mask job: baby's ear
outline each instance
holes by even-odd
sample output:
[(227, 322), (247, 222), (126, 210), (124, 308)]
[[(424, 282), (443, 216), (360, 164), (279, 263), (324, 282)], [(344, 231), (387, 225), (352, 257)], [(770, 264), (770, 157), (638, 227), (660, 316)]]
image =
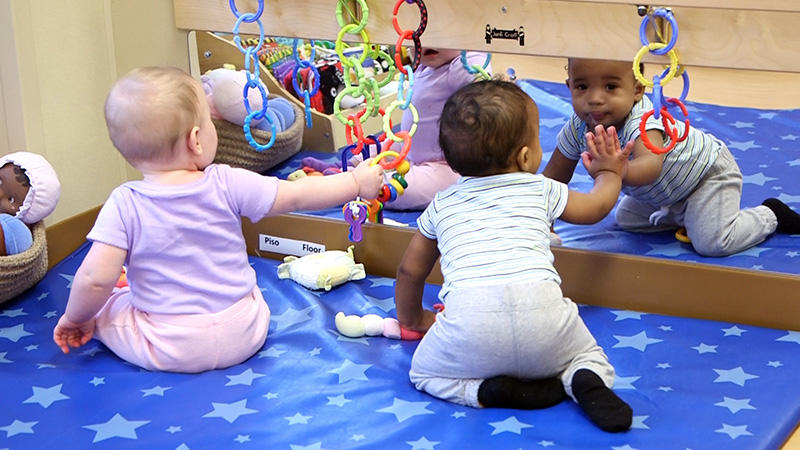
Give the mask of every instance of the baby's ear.
[(201, 148), (198, 134), (199, 134), (199, 126), (194, 126), (189, 132), (185, 138), (187, 147), (192, 153), (201, 154), (203, 149)]
[(635, 86), (635, 98), (636, 102), (637, 102), (642, 99), (645, 93), (646, 89), (646, 87), (641, 83), (637, 80)]

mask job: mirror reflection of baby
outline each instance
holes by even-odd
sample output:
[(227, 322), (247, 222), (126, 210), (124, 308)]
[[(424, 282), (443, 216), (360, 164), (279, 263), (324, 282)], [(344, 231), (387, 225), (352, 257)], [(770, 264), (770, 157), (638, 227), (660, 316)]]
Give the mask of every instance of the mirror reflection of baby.
[[(417, 110), (419, 119), (407, 158), (411, 164), (410, 169), (404, 177), (408, 185), (403, 194), (385, 205), (386, 209), (399, 210), (422, 210), (429, 204), (435, 193), (455, 183), (460, 176), (446, 164), (438, 141), (439, 129), (439, 121), (445, 102), (459, 88), (475, 80), (475, 75), (468, 72), (461, 61), (461, 51), (424, 47), (421, 53), (420, 64), (413, 76), (414, 80), (411, 102)], [(467, 64), (483, 66), (486, 60), (487, 54), (478, 52), (466, 52)], [(338, 163), (328, 164), (312, 158), (305, 158), (304, 164), (322, 171)], [(408, 109), (403, 112), (401, 130), (410, 130), (413, 123), (412, 111)], [(399, 152), (403, 143), (394, 143), (392, 149)], [(360, 158), (356, 157), (350, 161), (357, 164)], [(487, 73), (491, 74), (491, 65), (486, 68)]]
[(28, 152), (17, 152), (0, 157), (0, 257), (22, 253), (32, 246), (32, 234), (29, 226), (42, 220), (53, 212), (60, 197), (60, 184), (54, 169), (43, 156)]
[[(687, 139), (665, 154), (655, 154), (643, 144), (639, 129), (642, 115), (654, 108), (652, 102), (644, 95), (645, 87), (636, 80), (629, 63), (625, 62), (570, 58), (568, 65), (568, 78), (566, 82), (571, 94), (574, 113), (558, 134), (557, 147), (543, 171), (544, 175), (565, 183), (569, 182), (587, 144), (584, 133), (597, 125), (617, 127), (621, 143), (634, 142), (632, 158), (623, 180), (624, 196), (617, 206), (615, 217), (620, 228), (634, 232), (652, 232), (684, 227), (695, 251), (702, 256), (719, 257), (734, 254), (759, 244), (775, 232), (793, 234), (800, 233), (800, 216), (779, 200), (772, 197), (756, 207), (741, 209), (742, 174), (734, 158), (724, 143), (712, 135), (690, 127)], [(664, 143), (664, 128), (660, 120), (651, 118), (646, 122), (648, 139), (654, 143)], [(679, 135), (683, 135), (683, 123), (678, 121)]]
[[(116, 82), (106, 100), (105, 113), (110, 139), (124, 159), (143, 174), (143, 180), (127, 182), (113, 190), (87, 237), (92, 243), (74, 278), (67, 305), (52, 334), (55, 342), (65, 354), (96, 337), (122, 359), (146, 369), (192, 373), (235, 365), (252, 356), (266, 341), (271, 315), (249, 262), (242, 230), (242, 216), (256, 222), (265, 217), (296, 211), (329, 208), (359, 196), (368, 199), (376, 197), (383, 180), (381, 167), (364, 163), (351, 172), (324, 177), (309, 177), (292, 182), (213, 162), (217, 152), (218, 139), (206, 95), (199, 81), (176, 67), (145, 67), (133, 71)], [(115, 288), (125, 265), (128, 286)]]

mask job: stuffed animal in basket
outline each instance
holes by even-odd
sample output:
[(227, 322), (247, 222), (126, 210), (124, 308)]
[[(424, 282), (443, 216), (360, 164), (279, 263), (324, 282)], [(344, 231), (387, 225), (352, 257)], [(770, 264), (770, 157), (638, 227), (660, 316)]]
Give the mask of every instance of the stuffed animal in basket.
[(28, 152), (17, 152), (0, 157), (0, 257), (21, 253), (31, 247), (33, 242), (30, 226), (42, 220), (54, 210), (60, 197), (60, 184), (55, 171), (46, 159), (40, 155)]
[(352, 245), (345, 251), (332, 250), (308, 255), (299, 258), (295, 256), (288, 256), (284, 258), (284, 262), (278, 266), (277, 271), (279, 279), (291, 279), (308, 289), (316, 290), (321, 289), (328, 291), (332, 288), (348, 281), (364, 279), (366, 275), (363, 264), (355, 263)]
[[(248, 115), (244, 102), (244, 89), (247, 84), (247, 72), (225, 68), (217, 68), (209, 71), (200, 78), (211, 109), (211, 116), (215, 119), (223, 119), (235, 124), (242, 126)], [(267, 115), (271, 118), (277, 133), (289, 128), (295, 121), (295, 113), (291, 105), (286, 99), (279, 97), (272, 97), (267, 104)], [(257, 86), (249, 89), (247, 93), (251, 111), (260, 111), (263, 103), (261, 92)], [(257, 121), (250, 123), (252, 127), (266, 131), (271, 131), (271, 125), (265, 117)], [(266, 86), (259, 80), (260, 85), (264, 88), (264, 92), (268, 93)]]

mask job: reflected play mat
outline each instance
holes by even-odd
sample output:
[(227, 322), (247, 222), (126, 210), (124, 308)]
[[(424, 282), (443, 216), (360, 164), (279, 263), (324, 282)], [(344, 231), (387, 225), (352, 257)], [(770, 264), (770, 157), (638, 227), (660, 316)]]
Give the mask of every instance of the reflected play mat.
[[(21, 297), (1, 305), (0, 311), (0, 449), (96, 448), (101, 449), (230, 449), (245, 448), (306, 449), (526, 449), (553, 448), (650, 449), (654, 448), (775, 449), (785, 441), (800, 420), (800, 336), (798, 332), (584, 306), (579, 311), (617, 369), (616, 392), (634, 408), (634, 428), (623, 434), (607, 434), (592, 426), (571, 400), (541, 411), (479, 410), (444, 402), (415, 390), (407, 375), (416, 341), (393, 341), (382, 337), (349, 339), (335, 332), (334, 313), (361, 314), (370, 313), (395, 317), (392, 279), (371, 276), (325, 291), (309, 291), (290, 280), (278, 280), (276, 268), (280, 261), (251, 257), (261, 287), (273, 313), (266, 345), (247, 362), (230, 368), (194, 375), (148, 372), (123, 362), (96, 341), (63, 356), (52, 341), (52, 329), (64, 309), (74, 274), (89, 248), (86, 244), (49, 271), (45, 279)], [(437, 301), (438, 286), (428, 285), (424, 296), (428, 308)]]
[[(800, 163), (800, 109), (784, 110), (765, 110), (717, 106), (686, 101), (691, 125), (713, 134), (726, 143), (740, 166), (744, 181), (741, 207), (758, 206), (765, 198), (776, 197), (796, 210), (800, 210)], [(622, 231), (615, 225), (613, 212), (602, 221), (592, 226), (568, 224), (557, 220), (556, 229), (566, 247), (663, 258), (675, 260), (749, 269), (800, 274), (800, 235), (774, 235), (762, 244), (735, 255), (721, 258), (700, 257), (688, 244), (679, 242), (672, 232), (641, 234)], [(544, 151), (543, 168), (556, 145), (557, 134), (572, 112), (569, 94), (565, 84), (530, 80), (519, 80), (518, 84), (537, 102), (540, 112), (541, 145)], [(269, 173), (285, 179), (288, 174), (302, 166), (301, 160), (310, 155), (329, 162), (340, 160), (340, 155), (305, 151), (272, 169)], [(580, 163), (570, 185), (571, 190), (589, 191), (593, 182)], [(419, 211), (387, 211), (384, 216), (398, 223), (415, 226)], [(308, 214), (341, 219), (341, 208), (332, 208)]]

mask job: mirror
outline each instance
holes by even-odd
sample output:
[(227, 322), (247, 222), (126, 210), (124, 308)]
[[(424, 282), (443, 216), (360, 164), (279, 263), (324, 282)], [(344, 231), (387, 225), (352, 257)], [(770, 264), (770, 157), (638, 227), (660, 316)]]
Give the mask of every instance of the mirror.
[[(757, 206), (768, 197), (777, 197), (796, 210), (800, 209), (800, 184), (794, 182), (800, 163), (800, 150), (794, 143), (800, 136), (800, 93), (795, 92), (800, 75), (785, 73), (763, 73), (720, 69), (690, 68), (691, 84), (687, 99), (690, 124), (710, 133), (725, 142), (739, 164), (744, 180), (742, 199), (742, 207)], [(556, 222), (556, 228), (566, 247), (649, 256), (679, 261), (696, 262), (747, 269), (800, 274), (800, 264), (791, 262), (800, 254), (800, 236), (775, 235), (756, 247), (730, 257), (710, 258), (700, 256), (691, 249), (690, 245), (679, 242), (673, 232), (637, 234), (620, 231), (611, 214), (595, 226), (577, 226)], [(568, 93), (564, 85), (566, 59), (494, 54), (491, 61), (494, 73), (507, 73), (511, 68), (521, 86), (539, 105), (541, 142), (544, 151), (543, 168), (555, 149), (556, 135), (572, 111)], [(242, 66), (243, 54), (234, 46), (206, 33), (197, 33), (197, 59), (201, 72), (227, 62)], [(315, 113), (312, 118), (314, 128), (304, 136), (303, 150), (333, 152), (343, 140), (344, 127), (336, 118)], [(591, 188), (591, 179), (580, 164), (570, 184), (570, 189), (585, 190)], [(412, 225), (419, 212), (389, 212), (384, 215), (390, 221)], [(683, 86), (678, 80), (665, 87), (666, 96), (678, 96)], [(283, 177), (296, 168), (278, 164), (271, 172)], [(340, 160), (339, 152), (320, 155), (314, 155), (332, 161)], [(659, 73), (660, 67), (648, 64), (644, 74)], [(338, 211), (327, 211), (322, 215), (342, 218)], [(381, 129), (381, 124), (371, 124), (376, 129)]]

